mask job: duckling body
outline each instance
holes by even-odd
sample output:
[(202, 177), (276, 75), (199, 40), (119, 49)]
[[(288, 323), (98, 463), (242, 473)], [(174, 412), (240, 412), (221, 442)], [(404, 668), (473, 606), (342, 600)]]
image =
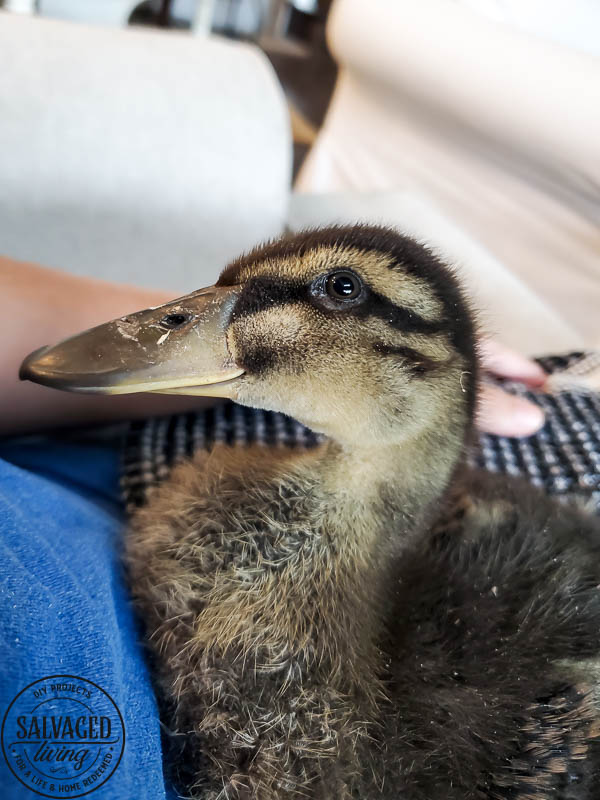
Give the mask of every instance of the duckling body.
[(597, 523), (572, 508), (556, 506), (535, 490), (508, 479), (464, 471), (429, 519), (423, 517), (424, 534), (410, 530), (411, 515), (384, 494), (378, 503), (352, 502), (352, 491), (327, 486), (323, 473), (331, 474), (331, 447), (307, 454), (277, 453), (258, 447), (240, 453), (224, 446), (180, 467), (137, 518), (130, 535), (128, 554), (134, 591), (158, 656), (157, 675), (160, 692), (172, 702), (171, 730), (187, 736), (180, 772), (192, 798), (401, 798), (425, 800), (476, 798), (596, 798), (600, 791), (600, 731), (596, 691), (600, 604), (600, 531)]
[[(240, 456), (223, 446), (195, 463), (183, 465), (153, 504), (138, 515), (129, 539), (128, 555), (135, 595), (161, 656), (160, 681), (168, 696), (175, 677), (177, 701), (174, 725), (175, 731), (197, 731), (193, 748), (204, 756), (197, 776), (199, 797), (293, 797), (312, 786), (316, 797), (350, 797), (356, 753), (368, 756), (366, 745), (377, 702), (380, 654), (365, 622), (375, 623), (373, 584), (376, 574), (372, 521), (332, 513), (331, 499), (318, 478), (319, 454), (272, 453), (263, 448), (250, 448)], [(364, 547), (355, 542), (356, 522), (363, 527)], [(166, 615), (164, 598), (170, 598)]]
[[(178, 747), (174, 773), (186, 796), (200, 800), (548, 800), (595, 800), (600, 797), (600, 524), (572, 507), (560, 506), (529, 486), (464, 467), (464, 455), (473, 426), (478, 375), (475, 323), (454, 274), (423, 246), (384, 228), (357, 227), (316, 230), (261, 247), (226, 268), (215, 287), (113, 322), (29, 357), (21, 374), (47, 384), (79, 391), (163, 391), (228, 397), (242, 404), (284, 412), (328, 438), (320, 447), (305, 453), (260, 447), (234, 450), (221, 446), (178, 467), (134, 519), (125, 545), (132, 592), (147, 629), (167, 726)], [(73, 363), (86, 365), (84, 371), (68, 373)]]

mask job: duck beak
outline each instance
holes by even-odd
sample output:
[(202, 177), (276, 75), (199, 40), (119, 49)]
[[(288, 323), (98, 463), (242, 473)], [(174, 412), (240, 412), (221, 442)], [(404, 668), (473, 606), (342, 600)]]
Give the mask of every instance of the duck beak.
[(239, 287), (209, 287), (163, 305), (120, 318), (96, 327), (51, 346), (42, 348), (30, 354), (21, 365), (19, 378), (66, 391), (107, 394), (123, 394), (139, 392), (151, 392), (236, 398), (238, 381), (244, 372), (234, 362), (228, 350), (226, 334), (232, 310), (239, 293)]

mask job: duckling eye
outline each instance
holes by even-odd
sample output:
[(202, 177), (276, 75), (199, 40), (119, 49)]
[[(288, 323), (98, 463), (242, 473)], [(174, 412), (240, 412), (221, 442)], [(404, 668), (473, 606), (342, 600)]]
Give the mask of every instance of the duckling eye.
[(353, 300), (360, 294), (362, 287), (361, 283), (357, 277), (352, 273), (343, 271), (339, 271), (329, 275), (326, 282), (326, 290), (328, 295), (337, 300)]
[(189, 315), (184, 314), (180, 313), (175, 313), (164, 316), (161, 320), (159, 324), (163, 328), (167, 330), (173, 330), (179, 328), (185, 324), (189, 319)]

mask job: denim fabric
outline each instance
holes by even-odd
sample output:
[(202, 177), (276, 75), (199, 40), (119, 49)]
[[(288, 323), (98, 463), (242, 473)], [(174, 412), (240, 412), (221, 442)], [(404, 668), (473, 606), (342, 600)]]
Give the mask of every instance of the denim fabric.
[[(21, 444), (0, 446), (0, 718), (21, 688), (47, 675), (68, 674), (91, 680), (111, 695), (120, 710), (125, 724), (126, 741), (121, 763), (106, 783), (88, 795), (99, 800), (160, 800), (168, 796), (163, 775), (159, 719), (135, 619), (127, 593), (119, 554), (124, 518), (118, 490), (118, 451), (109, 447), (66, 445), (29, 446)], [(0, 796), (5, 800), (33, 800), (38, 796), (17, 781), (0, 754)]]

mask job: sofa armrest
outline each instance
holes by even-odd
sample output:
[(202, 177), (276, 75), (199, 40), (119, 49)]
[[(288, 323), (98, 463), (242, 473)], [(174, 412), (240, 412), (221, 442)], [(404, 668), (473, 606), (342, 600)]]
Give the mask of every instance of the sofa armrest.
[(134, 29), (123, 30), (0, 13), (0, 51), (8, 68), (0, 72), (0, 244), (5, 255), (95, 277), (184, 292), (212, 282), (226, 261), (263, 238), (279, 233), (285, 219), (291, 175), (291, 138), (286, 104), (273, 70), (258, 48), (210, 37)]

